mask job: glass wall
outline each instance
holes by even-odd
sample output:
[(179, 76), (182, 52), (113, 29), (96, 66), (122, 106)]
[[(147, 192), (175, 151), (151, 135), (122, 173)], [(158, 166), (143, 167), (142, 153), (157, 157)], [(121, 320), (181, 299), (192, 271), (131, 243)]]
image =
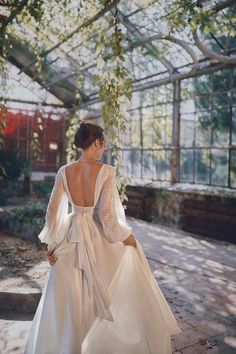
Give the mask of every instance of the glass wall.
[(124, 148), (123, 151), (123, 156), (125, 163), (125, 171), (129, 176), (148, 181), (160, 180), (161, 181), (170, 181), (171, 173), (172, 126), (172, 85), (170, 84), (133, 94), (132, 105), (130, 112), (130, 119), (127, 125), (127, 129), (122, 140)]
[(181, 81), (180, 126), (180, 182), (186, 182), (236, 188), (236, 181), (235, 148), (236, 143), (235, 139), (236, 121), (235, 113), (236, 105), (236, 70), (225, 70)]
[[(236, 68), (226, 69), (216, 72), (182, 80), (180, 84), (180, 102), (177, 102), (179, 111), (179, 134), (179, 164), (178, 168), (179, 182), (200, 184), (236, 188)], [(123, 156), (126, 174), (132, 178), (137, 178), (144, 182), (159, 181), (171, 182), (173, 143), (173, 84), (168, 84), (133, 94), (130, 116), (126, 131), (122, 138), (123, 146)]]
[[(124, 174), (143, 183), (147, 183), (155, 181), (166, 182), (170, 184), (173, 179), (172, 173), (179, 177), (176, 182), (208, 185), (232, 188), (236, 188), (236, 67), (181, 80), (180, 85), (180, 99), (175, 104), (176, 119), (178, 119), (177, 130), (173, 132), (173, 84), (171, 83), (143, 91), (134, 92), (129, 112), (130, 116), (126, 124), (126, 130), (121, 138), (123, 146), (122, 152), (124, 164)], [(101, 106), (95, 105), (85, 110), (84, 118), (90, 119), (101, 110)], [(172, 143), (176, 140), (173, 134), (177, 134), (177, 157), (179, 152), (179, 159), (177, 159), (177, 171), (174, 171), (174, 152), (176, 147)], [(102, 119), (98, 113), (96, 121), (102, 125)], [(109, 153), (105, 153), (105, 161), (112, 163), (109, 159)]]

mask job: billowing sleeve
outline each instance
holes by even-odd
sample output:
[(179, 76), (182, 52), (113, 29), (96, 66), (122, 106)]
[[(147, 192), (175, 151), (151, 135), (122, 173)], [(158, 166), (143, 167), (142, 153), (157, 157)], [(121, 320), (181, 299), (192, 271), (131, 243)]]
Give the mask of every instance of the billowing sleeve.
[(60, 168), (57, 173), (55, 179), (53, 188), (51, 193), (46, 212), (45, 223), (43, 228), (38, 236), (42, 243), (48, 243), (48, 249), (54, 249), (62, 240), (64, 236), (65, 230), (65, 220), (68, 213), (68, 199), (64, 187), (63, 183), (62, 168)]
[(112, 243), (124, 241), (132, 232), (132, 227), (127, 223), (125, 213), (119, 194), (116, 182), (116, 173), (114, 168), (112, 168), (102, 187), (100, 196), (99, 201), (99, 217), (101, 221), (103, 228), (104, 234), (107, 240)]

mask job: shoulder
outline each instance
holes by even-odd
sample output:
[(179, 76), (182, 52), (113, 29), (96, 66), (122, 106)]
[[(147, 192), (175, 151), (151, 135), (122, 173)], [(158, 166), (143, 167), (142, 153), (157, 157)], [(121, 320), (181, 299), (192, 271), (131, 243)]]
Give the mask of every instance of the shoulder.
[(104, 170), (105, 168), (109, 175), (110, 174), (115, 174), (116, 172), (115, 167), (111, 165), (107, 164), (104, 163), (103, 166)]
[(63, 170), (67, 165), (64, 165), (60, 166), (58, 170), (57, 169), (57, 174), (61, 173)]
[(63, 164), (65, 165), (60, 166), (57, 172), (57, 174), (61, 174), (61, 172), (63, 172), (66, 168), (70, 168), (71, 166), (75, 165), (75, 162), (70, 162), (72, 163)]
[(56, 178), (62, 176), (62, 174), (66, 166), (68, 166), (68, 164), (67, 164), (60, 166), (57, 171), (56, 174)]
[(75, 165), (75, 162), (70, 162), (72, 163), (68, 163), (61, 166), (59, 166), (61, 167), (57, 170), (60, 171), (68, 167)]
[(115, 183), (116, 181), (116, 172), (115, 167), (114, 167), (111, 165), (107, 164), (103, 164), (103, 180), (107, 182), (105, 183)]
[[(99, 163), (100, 166), (101, 164), (101, 168), (102, 168), (106, 171), (108, 176), (111, 175), (116, 175), (116, 171), (114, 166), (104, 163)], [(75, 163), (73, 162), (71, 163), (65, 164), (60, 167), (57, 172), (57, 174), (58, 176), (62, 174), (62, 173), (65, 169), (66, 168), (74, 165)]]

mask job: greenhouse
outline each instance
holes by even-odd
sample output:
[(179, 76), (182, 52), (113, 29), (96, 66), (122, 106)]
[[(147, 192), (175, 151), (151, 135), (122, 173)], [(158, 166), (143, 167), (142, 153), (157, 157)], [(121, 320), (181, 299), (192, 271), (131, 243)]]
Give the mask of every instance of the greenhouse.
[[(44, 255), (45, 247), (37, 237), (45, 225), (45, 214), (54, 183), (61, 168), (72, 164), (83, 156), (82, 151), (75, 143), (75, 134), (82, 122), (96, 124), (103, 128), (105, 139), (104, 153), (99, 162), (113, 166), (116, 172), (119, 195), (126, 217), (143, 249), (154, 276), (169, 303), (182, 332), (172, 338), (172, 349), (175, 354), (232, 353), (236, 350), (235, 316), (236, 312), (235, 245), (236, 231), (236, 2), (231, 0), (36, 0), (0, 0), (0, 245), (0, 268), (2, 275), (0, 279), (0, 350), (2, 354), (23, 352), (32, 321), (38, 305), (50, 266)], [(151, 351), (140, 354), (166, 354), (166, 352)]]

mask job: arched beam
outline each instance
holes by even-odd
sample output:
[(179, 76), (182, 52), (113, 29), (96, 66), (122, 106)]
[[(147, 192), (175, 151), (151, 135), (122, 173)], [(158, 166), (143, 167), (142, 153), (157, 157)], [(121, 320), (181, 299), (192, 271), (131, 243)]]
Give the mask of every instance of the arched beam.
[(196, 64), (198, 63), (198, 59), (196, 54), (195, 52), (189, 45), (186, 41), (182, 40), (170, 35), (168, 35), (163, 37), (164, 40), (167, 40), (176, 44), (180, 46), (189, 54), (192, 59), (194, 64)]
[(197, 30), (193, 31), (193, 38), (195, 43), (199, 50), (203, 53), (205, 57), (212, 59), (225, 64), (236, 64), (236, 55), (230, 56), (219, 54), (213, 51), (206, 47), (200, 39), (197, 33)]
[(194, 64), (197, 64), (198, 60), (196, 53), (194, 51), (189, 45), (186, 41), (182, 40), (170, 35), (165, 35), (161, 33), (149, 37), (132, 44), (124, 49), (125, 51), (129, 51), (130, 49), (138, 47), (144, 45), (145, 43), (149, 43), (155, 40), (166, 40), (176, 44), (180, 46), (189, 54), (192, 59)]
[[(161, 63), (167, 70), (170, 76), (176, 71), (176, 69), (166, 58), (160, 57), (160, 56), (156, 47), (151, 43), (144, 43), (144, 47), (152, 53), (153, 57)], [(121, 21), (121, 22), (131, 34), (135, 33), (136, 38), (140, 41), (141, 41), (145, 40), (143, 35), (135, 25), (119, 10), (118, 11), (118, 15)], [(110, 11), (114, 14), (114, 9)]]

